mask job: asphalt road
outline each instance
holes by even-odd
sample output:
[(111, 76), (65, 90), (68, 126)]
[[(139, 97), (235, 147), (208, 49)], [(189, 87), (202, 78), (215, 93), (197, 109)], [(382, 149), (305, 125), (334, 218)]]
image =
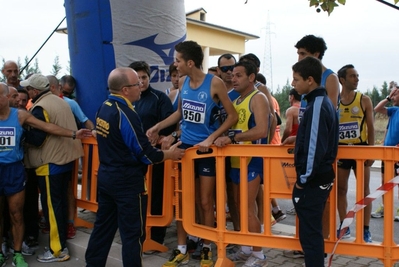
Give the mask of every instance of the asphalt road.
[[(370, 223), (370, 229), (372, 236), (373, 241), (382, 241), (383, 237), (383, 219), (371, 218)], [(354, 206), (356, 198), (356, 179), (352, 171), (349, 179), (348, 200), (348, 210)], [(381, 175), (379, 170), (374, 169), (371, 173), (370, 186), (371, 192), (374, 192), (380, 185), (381, 179)], [(284, 212), (292, 208), (292, 201), (287, 199), (279, 199), (278, 202), (279, 205)], [(279, 223), (290, 225), (295, 225), (295, 216), (287, 214), (287, 218)], [(395, 234), (395, 242), (399, 244), (399, 226), (399, 222), (393, 222), (395, 226), (394, 232)], [(395, 208), (399, 208), (398, 187), (393, 188), (395, 195), (394, 200), (395, 204)], [(373, 207), (373, 211), (378, 207), (382, 200), (381, 198), (376, 200), (372, 203)], [(352, 237), (356, 236), (355, 235), (355, 220), (350, 227)], [(337, 227), (339, 226), (339, 222), (337, 222)]]

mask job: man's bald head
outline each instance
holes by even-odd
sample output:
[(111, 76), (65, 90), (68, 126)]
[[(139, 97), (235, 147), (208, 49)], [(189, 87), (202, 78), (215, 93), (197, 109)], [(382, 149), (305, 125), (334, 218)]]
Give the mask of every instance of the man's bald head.
[(123, 67), (121, 68), (117, 68), (112, 71), (109, 75), (108, 80), (108, 86), (111, 93), (118, 94), (128, 99), (131, 103), (136, 101), (140, 99), (141, 92), (140, 88), (140, 84), (137, 72), (131, 68)]
[(9, 89), (7, 85), (7, 84), (0, 82), (0, 108), (1, 112), (3, 112), (9, 109), (9, 104), (8, 97), (7, 97), (9, 93)]
[(5, 62), (3, 67), (2, 70), (3, 75), (7, 78), (6, 79), (7, 84), (12, 85), (16, 87), (19, 86), (19, 80), (18, 82), (19, 72), (19, 68), (16, 62), (11, 60), (9, 60)]
[(7, 60), (9, 61), (5, 61), (5, 62), (2, 69), (3, 70), (6, 68), (13, 67), (14, 69), (14, 67), (18, 68), (18, 65), (15, 61), (11, 60)]
[(123, 86), (129, 84), (129, 80), (128, 75), (134, 73), (137, 77), (137, 73), (132, 69), (127, 67), (121, 67), (115, 69), (110, 72), (108, 79), (108, 87), (111, 92), (115, 93), (119, 93), (122, 89)]
[(53, 75), (48, 75), (46, 76), (49, 82), (50, 91), (54, 94), (58, 96), (60, 95), (60, 91), (59, 80)]
[(0, 95), (7, 96), (9, 93), (9, 89), (8, 85), (2, 82), (0, 82)]
[(11, 86), (8, 86), (9, 92), (7, 96), (9, 100), (9, 106), (11, 107), (18, 108), (19, 96), (19, 94), (16, 88)]

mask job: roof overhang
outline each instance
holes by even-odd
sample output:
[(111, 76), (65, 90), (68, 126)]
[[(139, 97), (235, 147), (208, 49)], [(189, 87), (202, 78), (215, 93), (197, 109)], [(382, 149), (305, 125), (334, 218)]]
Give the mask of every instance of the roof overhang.
[(213, 24), (206, 22), (193, 19), (186, 17), (187, 24), (191, 24), (196, 25), (207, 28), (228, 33), (233, 34), (244, 37), (246, 41), (247, 40), (250, 40), (259, 39), (260, 37), (256, 35), (251, 34), (239, 31), (229, 28)]

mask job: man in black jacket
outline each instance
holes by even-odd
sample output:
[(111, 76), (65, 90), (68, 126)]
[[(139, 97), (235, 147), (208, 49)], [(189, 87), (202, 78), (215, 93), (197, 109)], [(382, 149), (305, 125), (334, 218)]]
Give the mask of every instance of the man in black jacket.
[[(133, 103), (134, 107), (138, 114), (143, 124), (143, 130), (145, 132), (154, 125), (170, 116), (174, 111), (171, 101), (165, 93), (151, 87), (150, 82), (150, 67), (145, 61), (135, 61), (128, 66), (137, 72), (140, 82), (141, 98)], [(151, 215), (162, 215), (164, 179), (164, 163), (154, 164), (152, 170), (152, 189), (150, 194), (151, 198)], [(151, 239), (161, 244), (163, 244), (166, 231), (166, 227), (151, 227)], [(160, 139), (156, 140), (153, 140), (152, 145), (161, 148), (159, 142), (163, 136), (169, 136), (177, 127), (174, 125), (165, 129), (160, 132)], [(175, 134), (175, 141), (177, 141), (177, 134)], [(151, 253), (155, 251), (150, 251), (146, 253)]]

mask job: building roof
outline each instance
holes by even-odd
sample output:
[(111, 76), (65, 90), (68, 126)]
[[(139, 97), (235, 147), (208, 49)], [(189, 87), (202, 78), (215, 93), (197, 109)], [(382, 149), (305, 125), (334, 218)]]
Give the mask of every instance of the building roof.
[(189, 12), (186, 13), (186, 16), (189, 16), (198, 12), (203, 11), (206, 13), (207, 13), (205, 9), (201, 7), (202, 8), (198, 8)]
[(213, 24), (207, 22), (194, 19), (186, 17), (187, 24), (188, 23), (189, 23), (201, 26), (207, 28), (225, 32), (237, 35), (244, 37), (247, 40), (259, 39), (260, 37), (256, 35), (251, 34), (239, 31), (229, 28)]

